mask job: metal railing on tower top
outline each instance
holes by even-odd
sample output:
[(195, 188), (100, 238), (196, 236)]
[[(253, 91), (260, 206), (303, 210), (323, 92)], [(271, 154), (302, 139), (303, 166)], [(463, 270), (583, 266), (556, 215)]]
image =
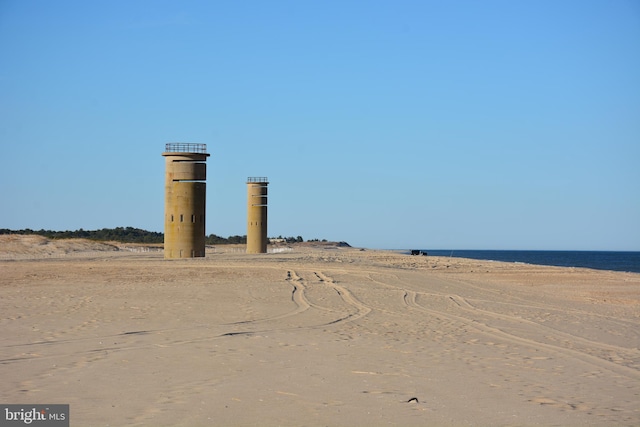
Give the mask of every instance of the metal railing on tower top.
[(268, 178), (266, 177), (248, 177), (247, 179), (247, 183), (268, 183)]
[(194, 143), (167, 143), (165, 146), (165, 152), (176, 152), (195, 153), (206, 154), (207, 148), (206, 144)]

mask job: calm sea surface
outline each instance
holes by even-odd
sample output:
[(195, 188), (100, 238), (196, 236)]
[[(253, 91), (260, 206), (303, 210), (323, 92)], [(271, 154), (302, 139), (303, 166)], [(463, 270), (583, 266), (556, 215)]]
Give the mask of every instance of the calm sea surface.
[(520, 250), (516, 251), (504, 250), (422, 250), (432, 256), (448, 256), (465, 258), (534, 264), (555, 266), (576, 267), (581, 267), (604, 270), (632, 272), (640, 273), (640, 252), (583, 251), (528, 251)]

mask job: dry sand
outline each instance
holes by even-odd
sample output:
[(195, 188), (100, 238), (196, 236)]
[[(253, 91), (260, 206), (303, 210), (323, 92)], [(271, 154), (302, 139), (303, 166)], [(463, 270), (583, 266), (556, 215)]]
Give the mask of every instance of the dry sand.
[(78, 240), (53, 242), (37, 237), (0, 236), (0, 403), (69, 403), (72, 426), (277, 426), (459, 426), (540, 425), (575, 426), (640, 426), (640, 274), (405, 255), (399, 253), (331, 247), (296, 247), (290, 252), (249, 256), (232, 247), (209, 248), (206, 259), (164, 261), (161, 252), (117, 251), (115, 246)]

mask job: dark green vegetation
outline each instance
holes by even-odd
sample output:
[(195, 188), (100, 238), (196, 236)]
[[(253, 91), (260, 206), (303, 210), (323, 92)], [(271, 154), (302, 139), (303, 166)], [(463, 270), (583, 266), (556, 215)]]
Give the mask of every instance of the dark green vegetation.
[[(18, 230), (0, 229), (0, 235), (7, 234), (38, 235), (53, 239), (81, 238), (102, 241), (114, 241), (126, 243), (163, 243), (164, 234), (160, 232), (154, 232), (132, 227), (117, 227), (112, 229), (105, 228), (98, 230), (85, 230), (81, 229), (73, 231), (34, 230), (28, 229)], [(246, 244), (246, 235), (241, 236), (237, 235), (230, 236), (227, 238), (221, 237), (211, 233), (206, 239), (206, 245), (223, 244)], [(288, 243), (305, 242), (301, 236), (284, 238), (279, 235), (278, 240)], [(314, 239), (310, 241), (318, 241), (318, 239)]]
[(28, 229), (18, 230), (0, 229), (0, 234), (8, 234), (39, 235), (52, 239), (82, 238), (103, 241), (116, 241), (126, 243), (163, 243), (163, 233), (149, 231), (131, 227), (117, 227), (113, 229), (104, 228), (99, 230), (85, 230), (81, 229), (73, 231), (34, 230)]

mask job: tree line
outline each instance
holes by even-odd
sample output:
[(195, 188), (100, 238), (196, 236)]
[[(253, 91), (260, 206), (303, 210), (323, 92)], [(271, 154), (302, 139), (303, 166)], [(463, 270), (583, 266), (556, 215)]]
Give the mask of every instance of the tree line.
[(117, 227), (115, 228), (105, 228), (97, 230), (85, 230), (81, 228), (79, 230), (71, 231), (70, 230), (62, 231), (46, 230), (42, 229), (38, 230), (26, 229), (18, 230), (0, 229), (0, 234), (40, 235), (52, 239), (59, 239), (80, 238), (103, 241), (116, 241), (126, 243), (163, 243), (163, 233), (149, 231), (132, 227)]
[[(131, 227), (117, 227), (115, 228), (105, 228), (98, 230), (87, 230), (81, 229), (73, 231), (58, 231), (39, 229), (41, 230), (24, 229), (20, 230), (0, 229), (0, 235), (12, 234), (31, 235), (38, 235), (53, 239), (81, 238), (100, 241), (115, 241), (125, 243), (164, 243), (164, 233), (149, 231), (142, 229)], [(247, 239), (247, 235), (233, 235), (226, 238), (212, 234), (205, 237), (205, 243), (208, 245), (223, 244), (246, 244)], [(287, 243), (304, 242), (303, 236), (291, 237), (284, 237), (280, 236), (276, 239)], [(314, 239), (311, 241), (318, 241), (318, 239)]]

